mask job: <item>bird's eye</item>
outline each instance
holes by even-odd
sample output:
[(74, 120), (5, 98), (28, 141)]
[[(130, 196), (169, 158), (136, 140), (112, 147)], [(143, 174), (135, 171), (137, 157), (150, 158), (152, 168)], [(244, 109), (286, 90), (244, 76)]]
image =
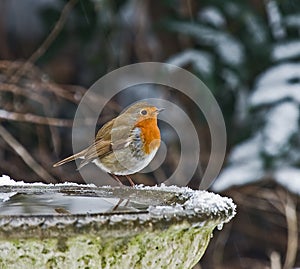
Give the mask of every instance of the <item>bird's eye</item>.
[(145, 115), (143, 116), (147, 115), (147, 110), (144, 109), (140, 111), (141, 115)]

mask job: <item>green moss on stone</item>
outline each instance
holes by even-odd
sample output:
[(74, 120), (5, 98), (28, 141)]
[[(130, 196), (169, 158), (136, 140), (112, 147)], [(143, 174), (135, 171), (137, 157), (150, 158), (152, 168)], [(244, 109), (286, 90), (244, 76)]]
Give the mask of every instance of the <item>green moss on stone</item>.
[(80, 235), (69, 238), (64, 238), (65, 242), (62, 249), (62, 239), (48, 239), (40, 240), (36, 239), (3, 241), (0, 242), (0, 263), (2, 269), (27, 268), (89, 268), (106, 269), (133, 268), (137, 269), (148, 268), (165, 268), (184, 269), (191, 268), (201, 258), (210, 239), (210, 234), (215, 226), (203, 227), (193, 227), (188, 229), (186, 223), (178, 225), (171, 225), (169, 229), (150, 231), (126, 237), (115, 237), (103, 240), (101, 237), (93, 237), (89, 235)]

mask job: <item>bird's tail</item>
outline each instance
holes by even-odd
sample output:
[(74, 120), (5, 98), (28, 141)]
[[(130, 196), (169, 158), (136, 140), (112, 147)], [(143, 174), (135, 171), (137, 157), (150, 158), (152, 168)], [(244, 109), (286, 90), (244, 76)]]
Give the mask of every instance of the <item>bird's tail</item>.
[(53, 167), (56, 167), (64, 164), (79, 158), (84, 158), (84, 156), (86, 152), (86, 150), (84, 150), (80, 152), (70, 156), (54, 164), (53, 163)]

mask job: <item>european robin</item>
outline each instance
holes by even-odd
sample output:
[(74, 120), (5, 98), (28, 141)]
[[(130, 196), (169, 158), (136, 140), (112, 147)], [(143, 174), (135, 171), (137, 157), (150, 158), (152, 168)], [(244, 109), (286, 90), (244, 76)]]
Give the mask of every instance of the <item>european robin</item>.
[(52, 165), (56, 167), (76, 159), (82, 159), (78, 169), (92, 162), (110, 175), (121, 184), (118, 176), (125, 176), (133, 187), (134, 184), (129, 175), (138, 172), (147, 166), (154, 157), (160, 145), (160, 131), (157, 124), (157, 117), (159, 112), (163, 110), (156, 107), (145, 102), (139, 102), (132, 105), (117, 117), (103, 125), (97, 134), (94, 143), (87, 148)]

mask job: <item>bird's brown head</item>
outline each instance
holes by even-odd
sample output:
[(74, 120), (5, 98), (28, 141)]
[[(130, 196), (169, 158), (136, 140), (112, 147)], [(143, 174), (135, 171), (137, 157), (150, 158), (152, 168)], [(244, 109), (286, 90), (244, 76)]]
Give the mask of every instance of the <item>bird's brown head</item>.
[(150, 120), (157, 122), (157, 117), (160, 111), (164, 110), (163, 109), (159, 109), (153, 105), (150, 104), (146, 102), (138, 102), (131, 106), (121, 114), (127, 117), (130, 117), (131, 121), (135, 123), (136, 124), (140, 123), (146, 120)]

